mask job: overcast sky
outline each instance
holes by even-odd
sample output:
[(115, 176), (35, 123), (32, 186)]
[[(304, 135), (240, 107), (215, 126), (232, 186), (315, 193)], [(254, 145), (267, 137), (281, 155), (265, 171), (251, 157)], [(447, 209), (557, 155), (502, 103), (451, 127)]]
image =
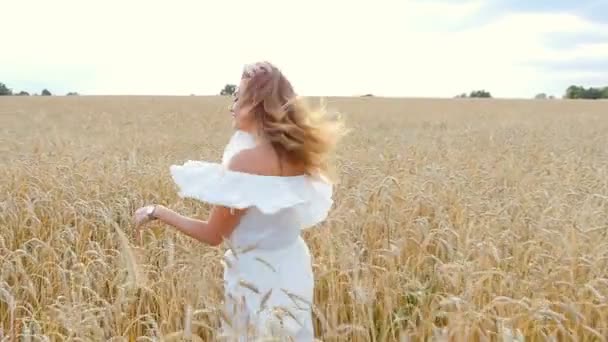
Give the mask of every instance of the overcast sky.
[(0, 0), (0, 21), (3, 33), (0, 39), (0, 81), (17, 91), (40, 92), (44, 87), (57, 94), (75, 91), (84, 94), (217, 94), (225, 83), (237, 83), (244, 63), (265, 59), (279, 65), (301, 95), (359, 95), (369, 93), (387, 96), (449, 97), (475, 89), (487, 89), (496, 97), (531, 97), (540, 92), (561, 96), (568, 85), (600, 86), (608, 85), (608, 0), (528, 0), (493, 0), (479, 1), (457, 0), (346, 1), (332, 0), (281, 1), (249, 0), (213, 1), (197, 0), (154, 1), (112, 0), (96, 1), (40, 0)]

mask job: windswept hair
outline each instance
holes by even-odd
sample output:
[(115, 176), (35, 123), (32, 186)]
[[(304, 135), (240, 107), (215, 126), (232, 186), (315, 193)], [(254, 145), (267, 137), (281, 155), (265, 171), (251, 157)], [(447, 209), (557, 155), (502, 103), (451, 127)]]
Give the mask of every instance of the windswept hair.
[(245, 89), (241, 89), (241, 103), (252, 105), (252, 111), (260, 133), (270, 143), (280, 156), (292, 162), (303, 166), (309, 174), (321, 173), (331, 178), (329, 164), (329, 155), (344, 132), (344, 127), (340, 118), (336, 116), (332, 117), (323, 109), (313, 110), (296, 94), (291, 84), (277, 67), (266, 61), (248, 65), (244, 68), (242, 79), (246, 80), (243, 85)]

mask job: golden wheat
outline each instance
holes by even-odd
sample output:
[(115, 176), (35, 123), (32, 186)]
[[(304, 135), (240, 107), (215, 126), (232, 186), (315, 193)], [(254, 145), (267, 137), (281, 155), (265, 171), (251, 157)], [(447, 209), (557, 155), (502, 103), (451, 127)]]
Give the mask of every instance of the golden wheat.
[[(344, 113), (352, 133), (343, 141), (336, 158), (341, 177), (335, 193), (336, 205), (326, 223), (304, 233), (313, 253), (316, 285), (314, 308), (317, 337), (324, 341), (497, 340), (606, 340), (608, 333), (608, 103), (580, 101), (456, 100), (353, 98), (331, 98), (327, 105)], [(144, 235), (144, 244), (135, 244), (131, 215), (136, 207), (155, 201), (187, 214), (205, 216), (209, 206), (188, 200), (180, 200), (169, 176), (169, 165), (191, 159), (218, 159), (230, 133), (227, 97), (34, 97), (30, 98), (0, 98), (0, 187), (0, 340), (211, 340), (215, 340), (223, 316), (221, 278), (223, 248), (208, 248), (157, 223)]]

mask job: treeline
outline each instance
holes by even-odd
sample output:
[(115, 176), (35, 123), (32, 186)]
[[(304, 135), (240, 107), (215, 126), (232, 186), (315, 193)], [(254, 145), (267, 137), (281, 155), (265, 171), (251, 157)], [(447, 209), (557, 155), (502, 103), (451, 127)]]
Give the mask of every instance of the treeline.
[[(31, 96), (29, 95), (31, 94), (26, 91), (13, 92), (13, 89), (9, 88), (4, 83), (0, 82), (0, 96)], [(41, 91), (40, 95), (43, 96), (50, 96), (54, 95), (46, 88)], [(70, 92), (65, 95), (70, 96), (75, 96), (79, 95), (78, 93), (74, 92)], [(34, 92), (33, 96), (38, 96), (38, 94)]]
[[(572, 85), (567, 88), (565, 93), (561, 98), (568, 99), (608, 99), (608, 87), (597, 88), (595, 87), (586, 88), (581, 86)], [(490, 92), (483, 90), (476, 90), (468, 94), (464, 93), (456, 96), (456, 98), (490, 98), (492, 97)], [(538, 99), (555, 99), (554, 95), (548, 95), (545, 93), (539, 93), (533, 98)]]
[(572, 99), (608, 99), (608, 87), (598, 88), (591, 87), (587, 88), (580, 86), (571, 85), (566, 91), (565, 98)]
[[(563, 96), (564, 99), (608, 99), (608, 86), (599, 88), (595, 87), (586, 88), (582, 86), (572, 85), (567, 88), (565, 93)], [(463, 93), (454, 97), (458, 98), (492, 98), (491, 92), (484, 90), (473, 90), (469, 94)], [(0, 96), (30, 96), (29, 92), (23, 91), (15, 92), (3, 83), (0, 82)], [(236, 85), (232, 84), (226, 84), (220, 92), (220, 95), (225, 96), (234, 95), (236, 91)], [(538, 99), (553, 99), (556, 97), (544, 93), (540, 93), (533, 98)], [(43, 89), (40, 94), (42, 96), (52, 96), (53, 94), (47, 89)], [(75, 96), (80, 95), (76, 92), (68, 92), (66, 96)], [(39, 94), (34, 94), (32, 95), (36, 96)], [(366, 96), (372, 96), (371, 94)]]

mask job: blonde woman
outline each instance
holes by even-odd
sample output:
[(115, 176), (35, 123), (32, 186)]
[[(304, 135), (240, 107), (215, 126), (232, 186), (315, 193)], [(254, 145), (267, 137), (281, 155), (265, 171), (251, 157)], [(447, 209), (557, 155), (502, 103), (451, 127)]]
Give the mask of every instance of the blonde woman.
[(151, 220), (157, 219), (206, 244), (216, 246), (227, 240), (229, 247), (225, 255), (224, 281), (226, 309), (230, 322), (223, 322), (223, 335), (243, 338), (257, 336), (283, 336), (298, 341), (313, 341), (312, 305), (314, 282), (309, 249), (300, 235), (301, 229), (316, 225), (325, 219), (332, 205), (332, 186), (327, 177), (327, 157), (341, 133), (341, 125), (336, 121), (327, 119), (319, 112), (311, 112), (296, 95), (290, 83), (278, 68), (267, 62), (260, 62), (245, 67), (237, 94), (231, 110), (235, 132), (225, 149), (222, 163), (189, 161), (182, 165), (171, 165), (171, 173), (182, 197), (192, 198), (212, 204), (213, 208), (207, 221), (186, 217), (160, 205), (145, 206), (136, 211), (135, 220), (138, 227)]

